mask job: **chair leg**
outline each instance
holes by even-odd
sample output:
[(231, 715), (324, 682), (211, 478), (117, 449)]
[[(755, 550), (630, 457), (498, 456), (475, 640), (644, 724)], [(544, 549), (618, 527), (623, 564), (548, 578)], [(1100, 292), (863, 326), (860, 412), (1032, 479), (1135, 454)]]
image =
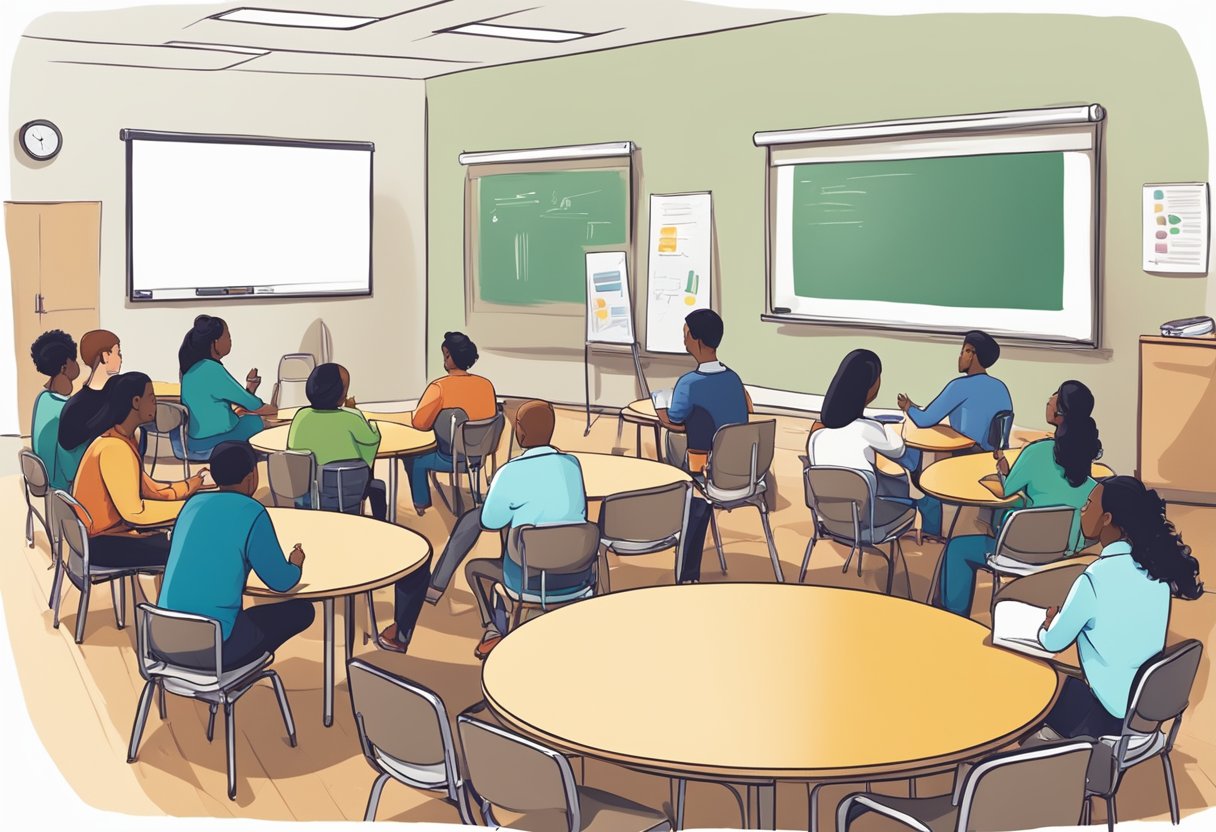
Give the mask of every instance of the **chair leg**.
[(1172, 769), (1172, 765), (1168, 750), (1161, 757), (1163, 766), (1169, 804), (1171, 820), (1174, 825), (1178, 825), (1180, 821), (1180, 814), (1175, 781)]
[(162, 721), (167, 719), (167, 706), (166, 695), (163, 681), (158, 684), (158, 708), (159, 716)]
[(811, 784), (807, 783), (808, 797), (808, 832), (817, 832), (819, 825), (819, 793), (823, 786), (822, 783)]
[(272, 670), (267, 672), (267, 676), (273, 686), (291, 746), (297, 747), (297, 737), (293, 717), (284, 687), (278, 674)]
[(384, 786), (388, 783), (391, 778), (388, 774), (380, 774), (374, 782), (370, 792), (364, 818), (364, 822), (374, 822), (379, 802)]
[(842, 567), (842, 574), (847, 573), (855, 553), (857, 553), (857, 546), (855, 542), (853, 542), (849, 552)]
[(454, 513), (452, 504), (448, 499), (446, 494), (440, 486), (436, 472), (431, 472), (430, 476), (432, 485), (432, 490), (438, 494), (445, 507), (450, 513)]
[(1113, 794), (1105, 798), (1107, 810), (1107, 818), (1108, 832), (1113, 832), (1117, 823), (1117, 814), (1115, 797)]
[(140, 696), (134, 721), (128, 750), (127, 763), (136, 762), (138, 749), (146, 722), (147, 716), (150, 709), (153, 688), (157, 685), (154, 681), (149, 680), (145, 684)]
[(207, 739), (209, 743), (213, 741), (215, 720), (218, 707), (217, 703), (211, 703), (209, 706), (209, 713), (208, 724), (206, 732)]
[(367, 644), (371, 638), (375, 638), (379, 632), (378, 624), (376, 616), (374, 595), (372, 591), (369, 591), (365, 594), (371, 631), (370, 635), (365, 631), (363, 640), (363, 644)]
[(886, 589), (886, 593), (889, 597), (892, 593), (894, 577), (896, 565), (895, 562), (895, 545), (893, 540), (890, 546), (890, 551), (888, 561), (888, 571)]
[(687, 785), (687, 781), (681, 778), (676, 778), (676, 785), (675, 825), (675, 830), (682, 830), (684, 826), (685, 805)]
[(777, 583), (784, 583), (784, 578), (782, 569), (775, 543), (766, 507), (762, 499), (757, 505), (760, 515), (764, 534)]
[(91, 588), (90, 582), (86, 579), (83, 583), (80, 595), (77, 616), (77, 621), (75, 633), (75, 640), (77, 644), (82, 643), (84, 635)]
[(27, 511), (25, 534), (26, 543), (28, 548), (34, 548), (33, 525), (33, 509), (31, 505)]
[(125, 586), (123, 578), (119, 578), (110, 582), (116, 627), (121, 630), (125, 627)]
[(809, 561), (811, 557), (813, 549), (817, 541), (817, 537), (814, 530), (806, 548), (799, 575), (798, 582), (803, 584), (809, 565)]
[(1080, 821), (1080, 825), (1087, 826), (1091, 823), (1092, 813), (1092, 796), (1087, 795), (1083, 800), (1081, 816)]
[(225, 700), (223, 704), (225, 715), (227, 766), (227, 774), (228, 796), (230, 800), (235, 800), (236, 792), (236, 765), (235, 742), (235, 714), (234, 703)]
[(53, 565), (55, 572), (50, 593), (48, 599), (48, 607), (55, 611), (55, 621), (54, 626), (58, 629), (58, 617), (59, 597), (62, 591), (63, 569), (62, 561), (58, 555), (53, 552), (54, 556), (54, 561)]
[(721, 573), (723, 576), (727, 575), (727, 565), (725, 559), (719, 530), (716, 518), (716, 509), (710, 506), (710, 525), (714, 541), (720, 564)]

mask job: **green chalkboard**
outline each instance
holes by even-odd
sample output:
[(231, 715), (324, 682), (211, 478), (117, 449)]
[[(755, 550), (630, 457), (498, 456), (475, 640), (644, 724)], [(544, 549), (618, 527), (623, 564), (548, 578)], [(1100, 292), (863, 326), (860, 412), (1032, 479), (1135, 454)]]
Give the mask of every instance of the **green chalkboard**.
[(613, 169), (487, 175), (476, 179), (478, 221), (477, 252), (477, 294), (483, 302), (507, 305), (532, 305), (550, 303), (585, 303), (586, 287), (584, 251), (586, 246), (621, 245), (627, 243), (628, 187), (626, 171)]
[(792, 241), (794, 291), (799, 297), (927, 304), (939, 306), (1044, 310), (1063, 310), (1064, 256), (1064, 154), (1052, 152), (796, 165), (793, 170)]

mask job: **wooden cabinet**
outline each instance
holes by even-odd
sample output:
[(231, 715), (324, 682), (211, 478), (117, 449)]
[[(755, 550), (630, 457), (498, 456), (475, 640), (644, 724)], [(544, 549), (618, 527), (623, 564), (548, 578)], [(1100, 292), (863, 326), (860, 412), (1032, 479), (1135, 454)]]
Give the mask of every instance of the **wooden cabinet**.
[(1169, 338), (1143, 335), (1140, 340), (1140, 375), (1137, 467), (1141, 480), (1168, 501), (1216, 506), (1216, 337), (1190, 338)]

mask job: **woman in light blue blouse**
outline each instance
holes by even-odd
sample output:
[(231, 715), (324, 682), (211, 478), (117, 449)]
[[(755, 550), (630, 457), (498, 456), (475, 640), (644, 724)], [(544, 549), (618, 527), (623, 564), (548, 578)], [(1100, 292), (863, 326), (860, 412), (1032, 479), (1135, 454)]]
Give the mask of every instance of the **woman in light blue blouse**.
[(212, 449), (221, 442), (246, 440), (264, 429), (263, 416), (274, 415), (276, 408), (263, 403), (255, 394), (260, 382), (256, 368), (249, 372), (244, 388), (228, 371), (220, 361), (232, 351), (232, 338), (224, 319), (207, 315), (199, 315), (183, 339), (179, 352), (179, 363), (181, 378), (181, 400), (189, 412), (188, 437), (191, 456), (207, 457)]

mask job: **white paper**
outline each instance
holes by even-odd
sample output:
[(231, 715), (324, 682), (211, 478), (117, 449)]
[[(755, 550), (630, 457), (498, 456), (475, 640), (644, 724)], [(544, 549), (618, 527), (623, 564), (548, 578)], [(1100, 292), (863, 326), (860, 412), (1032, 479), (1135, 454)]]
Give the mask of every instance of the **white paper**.
[(1208, 274), (1210, 223), (1209, 187), (1208, 183), (1178, 183), (1174, 184), (1146, 184), (1143, 189), (1143, 270), (1147, 272), (1179, 274)]
[(1046, 609), (1017, 601), (1001, 601), (996, 604), (993, 611), (992, 644), (1041, 658), (1053, 658), (1054, 654), (1044, 649), (1038, 640), (1038, 634), (1046, 618)]
[(673, 389), (654, 390), (651, 395), (652, 402), (656, 409), (670, 409), (673, 398)]
[(627, 254), (623, 251), (607, 252), (587, 252), (585, 256), (587, 289), (586, 340), (593, 343), (631, 344), (635, 342), (627, 267)]
[(650, 225), (646, 323), (646, 349), (651, 352), (684, 354), (683, 333), (684, 318), (695, 309), (711, 308), (712, 260), (712, 198), (708, 192), (670, 195), (651, 194), (650, 203)]

